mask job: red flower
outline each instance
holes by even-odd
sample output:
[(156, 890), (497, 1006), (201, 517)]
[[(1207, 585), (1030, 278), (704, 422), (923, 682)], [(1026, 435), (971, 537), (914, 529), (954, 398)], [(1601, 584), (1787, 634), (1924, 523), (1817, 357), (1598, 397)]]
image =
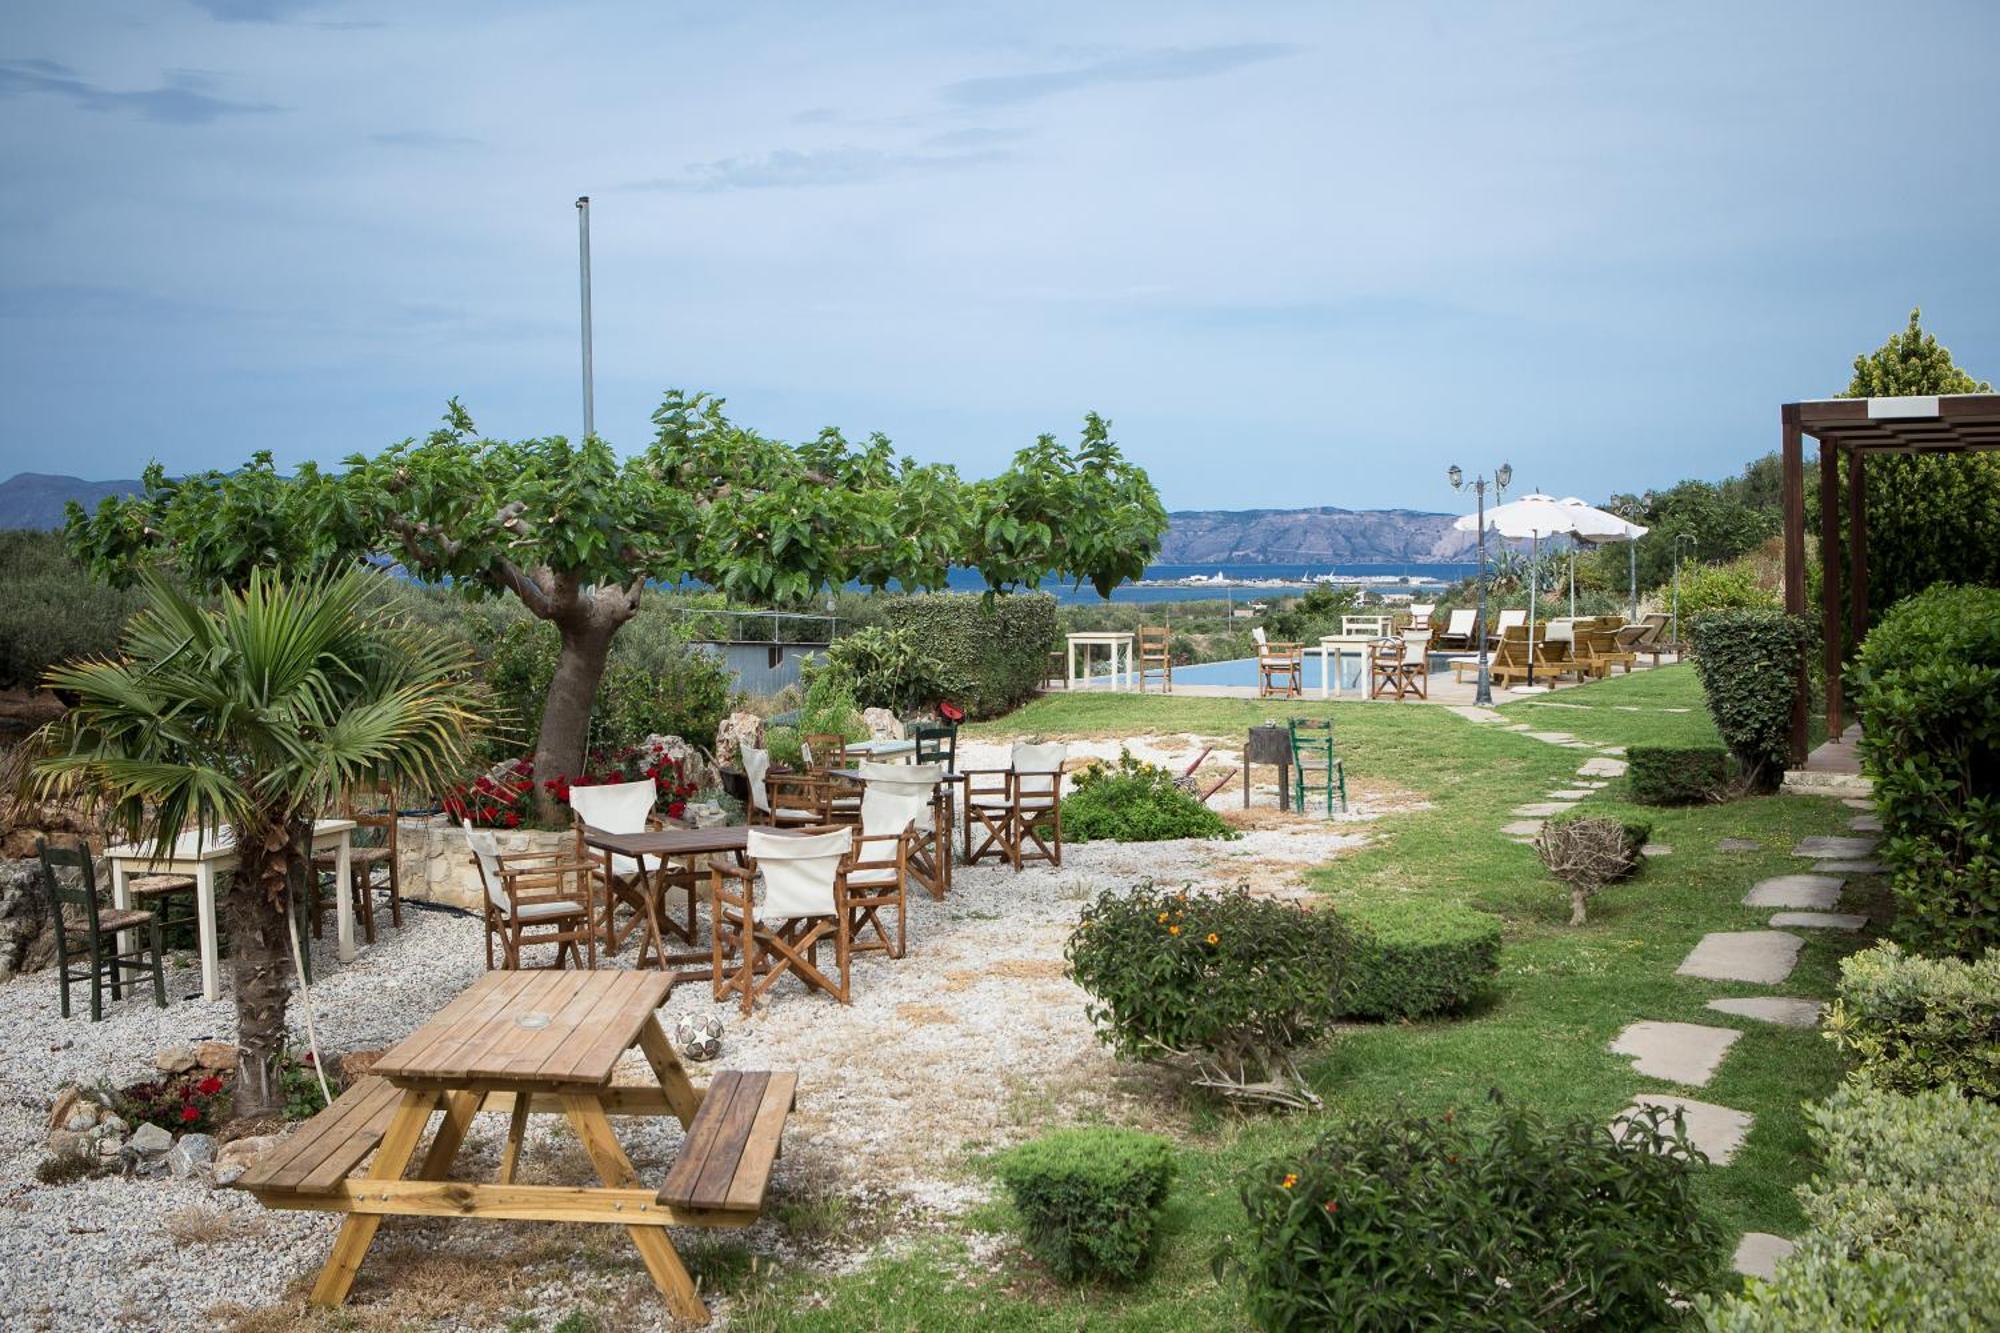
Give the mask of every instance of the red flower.
[(1328, 1200), (1324, 1205), (1324, 1211), (1330, 1215), (1338, 1212), (1338, 1203), (1334, 1200)]
[(200, 1119), (201, 1113), (192, 1103), (181, 1106), (180, 1118), (183, 1123), (191, 1123)]
[(220, 1078), (211, 1075), (202, 1079), (196, 1086), (197, 1092), (204, 1096), (214, 1096), (222, 1090), (223, 1084)]
[(522, 821), (522, 815), (517, 811), (509, 811), (505, 817), (505, 822), (508, 828), (513, 828), (518, 827)]

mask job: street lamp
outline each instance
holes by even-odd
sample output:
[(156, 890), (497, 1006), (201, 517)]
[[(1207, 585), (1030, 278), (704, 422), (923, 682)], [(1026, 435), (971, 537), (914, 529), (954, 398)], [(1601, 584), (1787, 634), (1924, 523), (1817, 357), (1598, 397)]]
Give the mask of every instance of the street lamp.
[(1486, 588), (1485, 567), (1485, 535), (1484, 512), (1486, 495), (1490, 485), (1496, 501), (1512, 479), (1512, 467), (1504, 462), (1495, 472), (1491, 481), (1483, 477), (1467, 482), (1461, 469), (1455, 464), (1447, 469), (1447, 479), (1455, 491), (1470, 486), (1476, 493), (1478, 505), (1476, 603), (1475, 633), (1478, 641), (1478, 665), (1475, 704), (1488, 705), (1492, 704), (1485, 615)]
[(1698, 538), (1692, 534), (1684, 532), (1676, 532), (1674, 539), (1674, 556), (1672, 590), (1672, 633), (1675, 657), (1678, 662), (1683, 656), (1679, 631), (1679, 589), (1682, 542), (1695, 542), (1698, 548)]

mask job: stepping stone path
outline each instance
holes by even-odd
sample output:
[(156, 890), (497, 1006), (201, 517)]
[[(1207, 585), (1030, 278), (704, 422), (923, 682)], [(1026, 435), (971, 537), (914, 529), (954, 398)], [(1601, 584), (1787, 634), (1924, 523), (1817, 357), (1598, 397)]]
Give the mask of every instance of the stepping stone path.
[(1531, 837), (1539, 833), (1542, 827), (1542, 821), (1538, 819), (1521, 819), (1502, 826), (1500, 833), (1512, 837)]
[(1743, 906), (1823, 910), (1837, 906), (1843, 881), (1834, 877), (1810, 874), (1788, 874), (1760, 881), (1742, 899)]
[(1761, 850), (1762, 844), (1756, 840), (1732, 837), (1719, 839), (1716, 845), (1716, 850), (1727, 853), (1750, 852)]
[(1850, 808), (1873, 812), (1874, 808), (1874, 803), (1871, 798), (1859, 797), (1847, 797), (1842, 799), (1842, 804)]
[(1813, 859), (1839, 859), (1864, 858), (1872, 855), (1878, 844), (1878, 839), (1872, 837), (1813, 836), (1802, 839), (1792, 850), (1792, 856)]
[[(1641, 1093), (1635, 1096), (1633, 1103), (1620, 1116), (1632, 1116), (1647, 1106), (1662, 1106), (1670, 1112), (1677, 1109), (1683, 1113), (1686, 1135), (1716, 1166), (1727, 1164), (1744, 1141), (1754, 1121), (1752, 1114), (1677, 1096)], [(1622, 1132), (1615, 1128), (1613, 1133), (1622, 1139)]]
[(1773, 1279), (1780, 1262), (1791, 1254), (1795, 1248), (1792, 1241), (1770, 1233), (1748, 1232), (1740, 1240), (1732, 1261), (1735, 1271), (1746, 1276), (1767, 1280)]
[(1879, 817), (1872, 815), (1862, 815), (1849, 820), (1848, 828), (1857, 833), (1879, 833), (1883, 831), (1883, 825)]
[(1848, 931), (1860, 931), (1867, 923), (1867, 917), (1862, 915), (1808, 911), (1776, 912), (1769, 922), (1774, 927), (1818, 928)]
[(1813, 873), (1849, 875), (1874, 875), (1882, 873), (1884, 868), (1881, 862), (1874, 860), (1830, 860), (1815, 862), (1812, 867)]
[(1714, 933), (1706, 934), (1677, 969), (1675, 974), (1713, 980), (1749, 982), (1770, 985), (1784, 981), (1791, 973), (1804, 942), (1801, 937), (1775, 930)]
[(1544, 818), (1565, 813), (1572, 808), (1568, 803), (1560, 801), (1545, 802), (1525, 804), (1514, 808), (1510, 813), (1517, 816), (1536, 818)]
[(1623, 757), (1626, 753), (1626, 747), (1622, 745), (1610, 746), (1600, 747), (1599, 751), (1602, 755), (1617, 757)]
[(1616, 778), (1624, 775), (1628, 764), (1621, 759), (1604, 756), (1597, 756), (1585, 762), (1578, 771), (1578, 776), (1589, 777)]
[(1730, 1048), (1743, 1035), (1738, 1029), (1677, 1022), (1640, 1021), (1626, 1026), (1610, 1044), (1612, 1052), (1633, 1057), (1634, 1069), (1642, 1075), (1695, 1087), (1706, 1086)]
[(1553, 745), (1566, 746), (1577, 739), (1571, 734), (1551, 731), (1530, 731), (1529, 738)]
[(1770, 996), (1714, 999), (1705, 1006), (1715, 1011), (1787, 1027), (1810, 1028), (1819, 1026), (1823, 1010), (1821, 1002), (1802, 998)]
[(1475, 723), (1487, 724), (1505, 722), (1504, 715), (1492, 709), (1475, 705), (1451, 705), (1448, 710)]
[(1647, 843), (1640, 848), (1640, 855), (1647, 857), (1660, 857), (1672, 854), (1673, 850), (1672, 845), (1653, 843)]
[(1570, 788), (1550, 791), (1546, 794), (1551, 800), (1568, 801), (1582, 800), (1590, 794), (1590, 788)]

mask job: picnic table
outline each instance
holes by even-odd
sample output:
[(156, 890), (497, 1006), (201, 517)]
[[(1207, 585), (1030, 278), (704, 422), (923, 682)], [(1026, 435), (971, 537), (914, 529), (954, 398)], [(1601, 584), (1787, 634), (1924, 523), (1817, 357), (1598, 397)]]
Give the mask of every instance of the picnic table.
[[(670, 992), (672, 978), (649, 972), (569, 970), (488, 973), (380, 1059), (370, 1072), (283, 1142), (259, 1156), (238, 1183), (268, 1207), (347, 1213), (310, 1296), (314, 1304), (337, 1306), (345, 1299), (384, 1216), (415, 1216), (624, 1225), (676, 1319), (705, 1323), (708, 1311), (665, 1231), (668, 1226), (742, 1227), (758, 1218), (787, 1117), (795, 1104), (796, 1074), (720, 1071), (705, 1089), (694, 1088), (654, 1013)], [(516, 1184), (515, 1177), (528, 1115), (563, 1114), (602, 1182), (595, 1186)], [(660, 1117), (672, 1114), (686, 1130), (678, 1155), (657, 1190), (643, 1186), (607, 1117)], [(482, 1111), (507, 1111), (510, 1127), (495, 1182), (446, 1179), (474, 1116)], [(654, 1077), (638, 1085), (612, 1082), (619, 1057), (635, 1047), (642, 1051)], [(434, 1112), (444, 1116), (413, 1179), (404, 1176)], [(374, 1160), (360, 1177), (349, 1174), (372, 1154)]]

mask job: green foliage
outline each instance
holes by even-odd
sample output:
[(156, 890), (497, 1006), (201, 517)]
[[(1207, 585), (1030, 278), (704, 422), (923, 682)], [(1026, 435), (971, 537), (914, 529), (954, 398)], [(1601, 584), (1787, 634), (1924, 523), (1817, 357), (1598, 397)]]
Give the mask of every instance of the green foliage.
[(1355, 590), (1320, 584), (1311, 588), (1302, 595), (1285, 603), (1264, 620), (1268, 638), (1277, 642), (1316, 643), (1321, 636), (1340, 632), (1340, 617), (1358, 613)]
[(966, 679), (946, 666), (935, 649), (911, 626), (867, 626), (835, 641), (825, 654), (829, 664), (843, 670), (853, 682), (855, 697), (860, 706), (886, 708), (903, 717), (965, 694)]
[(1753, 788), (1768, 791), (1777, 788), (1789, 759), (1790, 716), (1794, 693), (1811, 641), (1811, 629), (1804, 621), (1775, 610), (1735, 609), (1710, 611), (1695, 618), (1691, 627), (1697, 670), (1714, 725)]
[(1356, 930), (1355, 956), (1351, 971), (1354, 985), (1344, 1010), (1347, 1017), (1390, 1020), (1414, 1020), (1461, 1011), (1488, 993), (1499, 972), (1501, 919), (1486, 912), (1414, 895), (1342, 907), (1341, 914)]
[[(1685, 590), (1688, 562), (1725, 563), (1756, 549), (1779, 532), (1781, 516), (1773, 497), (1766, 501), (1756, 489), (1734, 480), (1719, 484), (1690, 479), (1663, 491), (1613, 496), (1603, 507), (1650, 530), (1636, 546), (1637, 581), (1642, 589), (1660, 588), (1671, 580), (1676, 542), (1679, 537)], [(1596, 578), (1609, 588), (1626, 588), (1630, 553), (1622, 542), (1607, 545), (1579, 565), (1591, 565)]]
[(1101, 1038), (1126, 1060), (1181, 1058), (1194, 1063), (1199, 1085), (1294, 1106), (1311, 1100), (1290, 1064), (1291, 1051), (1318, 1040), (1346, 1007), (1355, 943), (1352, 930), (1332, 912), (1310, 911), (1254, 897), (1241, 890), (1209, 894), (1167, 890), (1148, 883), (1127, 891), (1107, 890), (1085, 907), (1065, 949), (1071, 977), (1092, 999), (1087, 1011)]
[(1722, 1236), (1695, 1199), (1699, 1154), (1666, 1112), (1653, 1107), (1622, 1124), (1622, 1142), (1594, 1116), (1551, 1121), (1529, 1108), (1502, 1103), (1477, 1123), (1450, 1111), (1437, 1116), (1359, 1116), (1341, 1120), (1302, 1155), (1271, 1161), (1253, 1173), (1241, 1187), (1250, 1232), (1243, 1266), (1251, 1318), (1263, 1329), (1383, 1331), (1425, 1328), (1540, 1333), (1544, 1330), (1649, 1330), (1677, 1322), (1671, 1300), (1713, 1288), (1722, 1254)]
[(1906, 943), (1928, 952), (1949, 952), (1971, 957), (2000, 944), (2000, 589), (1936, 586), (1893, 607), (1863, 641), (1851, 674), (1855, 706), (1863, 727), (1859, 753), (1885, 827), (1884, 856), (1893, 868), (1892, 886), (1898, 901), (1896, 932)]
[(1628, 779), (1632, 800), (1638, 804), (1661, 806), (1701, 804), (1721, 798), (1729, 784), (1729, 755), (1725, 749), (1712, 746), (1634, 746), (1627, 748)]
[(60, 1186), (109, 1174), (117, 1168), (115, 1161), (110, 1165), (93, 1151), (73, 1149), (53, 1153), (40, 1159), (35, 1165), (34, 1176), (39, 1183), (49, 1186)]
[(1712, 610), (1737, 609), (1776, 609), (1780, 604), (1779, 594), (1761, 584), (1754, 569), (1744, 561), (1721, 565), (1682, 566), (1679, 588), (1679, 610), (1684, 619)]
[(1070, 778), (1070, 791), (1061, 804), (1065, 839), (1079, 843), (1091, 841), (1144, 842), (1186, 838), (1232, 838), (1236, 836), (1219, 814), (1176, 785), (1173, 775), (1165, 768), (1138, 760), (1122, 747), (1116, 765), (1095, 764), (1081, 770)]
[(1951, 1088), (1905, 1095), (1856, 1079), (1808, 1114), (1823, 1167), (1798, 1193), (1810, 1226), (1770, 1283), (1752, 1280), (1743, 1294), (1700, 1307), (1710, 1333), (1900, 1333), (1904, 1330), (1987, 1329), (2000, 1305), (2000, 1107), (1964, 1097)]
[(1022, 1218), (1026, 1247), (1062, 1281), (1096, 1278), (1128, 1283), (1141, 1276), (1150, 1262), (1160, 1218), (1174, 1172), (1172, 1147), (1162, 1138), (1115, 1127), (1097, 1126), (1057, 1131), (1013, 1149), (996, 1160), (997, 1171)]
[(862, 717), (852, 681), (845, 671), (837, 667), (826, 666), (814, 673), (807, 684), (796, 727), (800, 735), (839, 734), (845, 742), (868, 739), (869, 731)]
[(1059, 641), (1054, 597), (1045, 594), (1013, 595), (989, 598), (971, 594), (934, 594), (893, 600), (884, 610), (888, 625), (909, 631), (938, 664), (945, 679), (960, 683), (964, 695), (956, 700), (973, 720), (999, 716), (1031, 698), (1044, 678), (1049, 654)]
[(1858, 1061), (1859, 1072), (1877, 1085), (1898, 1092), (1915, 1092), (1954, 1084), (1968, 1094), (2000, 1103), (2000, 948), (1972, 962), (1905, 955), (1893, 942), (1842, 959), (1840, 989), (1824, 1023), (1827, 1038)]
[(288, 1051), (281, 1057), (278, 1068), (279, 1086), (282, 1103), (281, 1116), (288, 1121), (303, 1121), (315, 1115), (328, 1105), (316, 1071), (314, 1057), (310, 1051), (296, 1053)]
[(37, 687), (48, 667), (79, 657), (100, 657), (115, 652), (123, 625), (143, 600), (134, 592), (106, 587), (66, 553), (59, 535), (44, 532), (0, 531), (0, 689)]

